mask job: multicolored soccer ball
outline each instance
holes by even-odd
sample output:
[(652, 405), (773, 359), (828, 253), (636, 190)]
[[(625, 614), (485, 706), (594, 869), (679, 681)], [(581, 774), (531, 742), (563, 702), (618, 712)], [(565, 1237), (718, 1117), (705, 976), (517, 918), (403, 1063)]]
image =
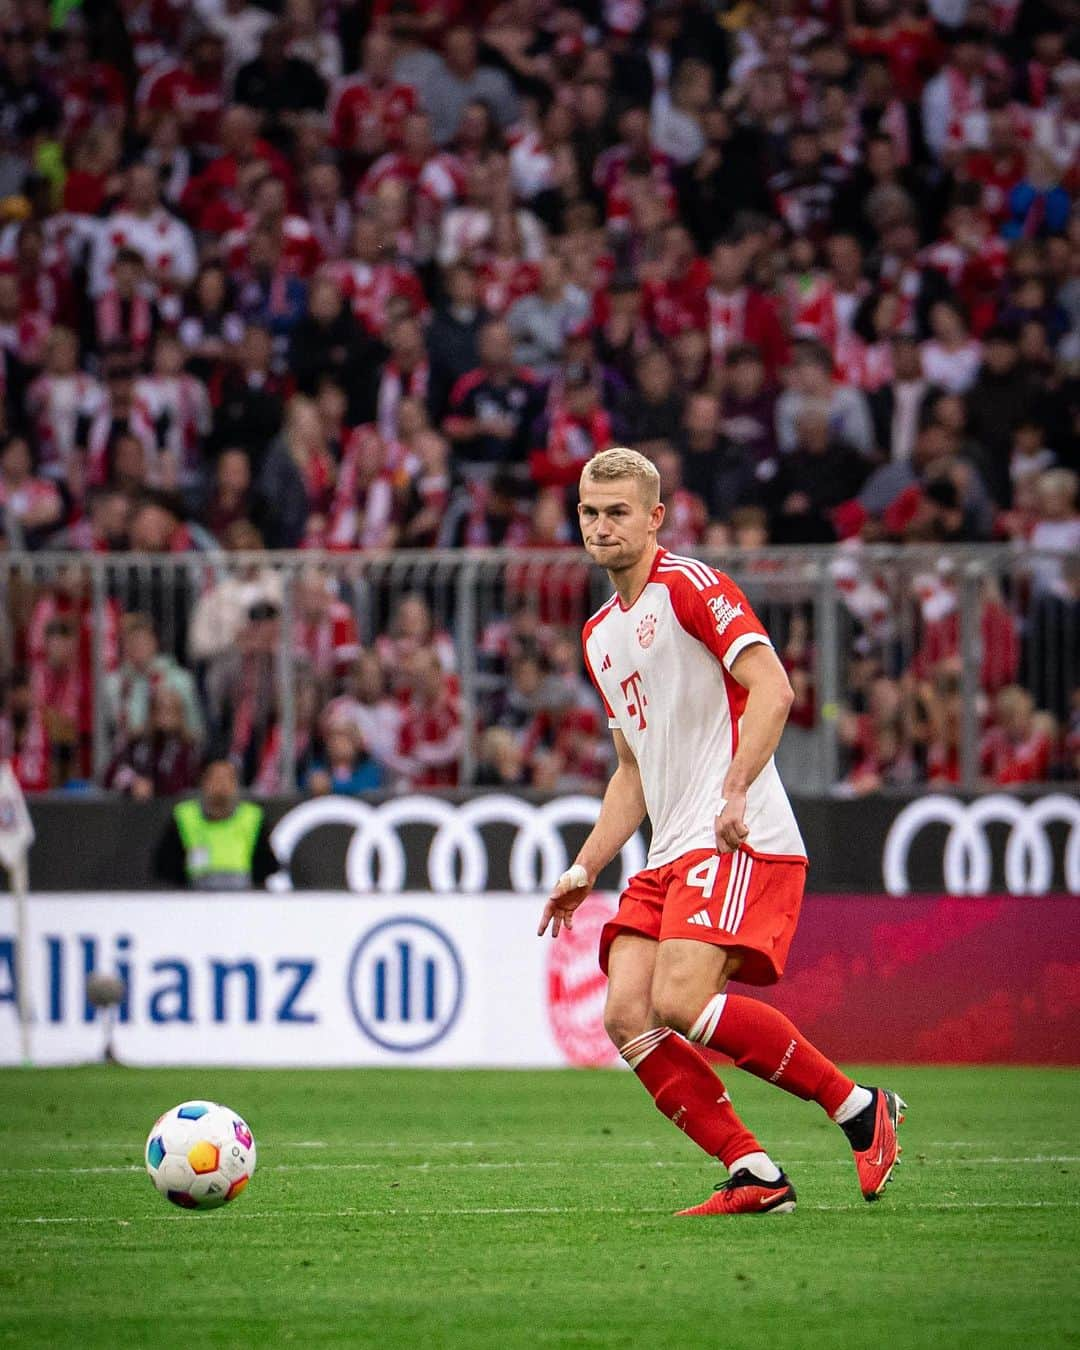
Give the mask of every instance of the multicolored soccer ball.
[(148, 1173), (158, 1191), (170, 1201), (183, 1208), (203, 1210), (217, 1208), (234, 1199), (248, 1185), (256, 1165), (256, 1148), (253, 1133), (242, 1117), (227, 1107), (212, 1101), (186, 1101), (162, 1115), (155, 1123), (146, 1141), (145, 1158)]

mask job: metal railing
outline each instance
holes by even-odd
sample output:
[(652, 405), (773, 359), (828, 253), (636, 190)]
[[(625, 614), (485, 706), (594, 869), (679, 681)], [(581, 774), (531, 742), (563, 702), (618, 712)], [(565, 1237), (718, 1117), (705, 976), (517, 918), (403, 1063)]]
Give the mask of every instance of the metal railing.
[[(700, 555), (743, 587), (797, 683), (800, 710), (781, 745), (781, 767), (802, 792), (834, 791), (848, 767), (847, 720), (868, 699), (867, 683), (884, 675), (917, 702), (920, 690), (938, 689), (941, 742), (958, 763), (960, 787), (976, 788), (980, 779), (980, 739), (988, 703), (1004, 685), (1023, 684), (1059, 729), (1076, 710), (1079, 588), (1075, 561), (1011, 546), (873, 547), (856, 550), (820, 547)], [(0, 668), (27, 661), (43, 599), (59, 594), (88, 632), (93, 714), (90, 738), (93, 779), (100, 783), (112, 750), (103, 682), (112, 660), (118, 614), (149, 613), (164, 651), (202, 675), (189, 641), (193, 616), (206, 596), (228, 579), (272, 577), (280, 601), (272, 664), (284, 787), (294, 784), (293, 735), (297, 717), (297, 674), (306, 664), (294, 641), (295, 624), (315, 574), (352, 613), (363, 647), (385, 634), (403, 597), (423, 597), (436, 629), (453, 639), (465, 727), (476, 729), (500, 677), (484, 654), (492, 627), (521, 612), (577, 638), (582, 623), (611, 593), (606, 577), (577, 549), (541, 551), (402, 552), (384, 555), (301, 553), (148, 555), (140, 554), (9, 553), (0, 557)], [(476, 764), (476, 735), (468, 734), (461, 755), (459, 781), (471, 782)]]

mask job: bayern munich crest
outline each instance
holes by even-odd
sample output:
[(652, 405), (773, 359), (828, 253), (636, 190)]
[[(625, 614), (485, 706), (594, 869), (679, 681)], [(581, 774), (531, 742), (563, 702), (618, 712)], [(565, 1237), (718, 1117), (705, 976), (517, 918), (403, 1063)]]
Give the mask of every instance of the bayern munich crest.
[(643, 618), (636, 631), (639, 644), (644, 650), (652, 645), (655, 635), (656, 627), (656, 615), (648, 614)]
[(553, 1037), (569, 1064), (584, 1067), (604, 1067), (619, 1063), (619, 1055), (604, 1027), (604, 1009), (607, 981), (599, 967), (597, 955), (604, 925), (615, 914), (615, 904), (595, 892), (575, 911), (573, 928), (563, 928), (557, 942), (547, 943), (547, 1010)]

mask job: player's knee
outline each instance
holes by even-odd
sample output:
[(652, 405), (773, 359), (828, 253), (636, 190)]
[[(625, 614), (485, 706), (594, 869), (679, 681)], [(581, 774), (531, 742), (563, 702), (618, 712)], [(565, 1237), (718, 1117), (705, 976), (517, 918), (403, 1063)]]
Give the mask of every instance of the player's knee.
[(619, 1002), (607, 1004), (604, 1013), (604, 1024), (606, 1032), (615, 1046), (620, 1049), (636, 1037), (650, 1029), (649, 1009), (644, 1006)]
[(658, 970), (654, 979), (652, 993), (654, 1017), (657, 1022), (685, 1034), (697, 1019), (708, 1000), (715, 994), (714, 981), (702, 979), (702, 974), (696, 970), (676, 966), (662, 971)]

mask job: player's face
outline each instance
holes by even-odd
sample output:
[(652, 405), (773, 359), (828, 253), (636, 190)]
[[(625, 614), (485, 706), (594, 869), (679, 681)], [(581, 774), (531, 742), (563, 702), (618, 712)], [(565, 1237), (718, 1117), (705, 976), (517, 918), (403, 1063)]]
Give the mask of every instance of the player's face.
[(597, 483), (583, 479), (580, 486), (578, 516), (585, 546), (593, 560), (611, 572), (618, 572), (632, 567), (639, 561), (658, 530), (664, 514), (663, 504), (648, 506), (643, 499), (641, 487), (635, 479), (628, 479)]

